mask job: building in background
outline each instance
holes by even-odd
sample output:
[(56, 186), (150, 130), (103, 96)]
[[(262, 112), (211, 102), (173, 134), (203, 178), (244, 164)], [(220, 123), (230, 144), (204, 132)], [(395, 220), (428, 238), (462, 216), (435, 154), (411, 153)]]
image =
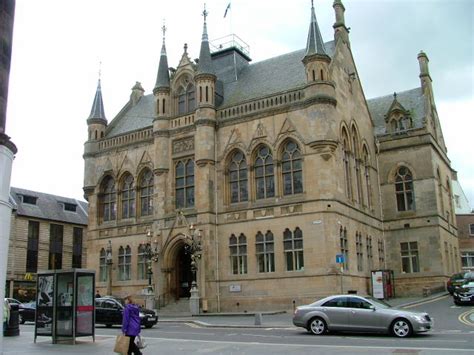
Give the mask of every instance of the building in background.
[(87, 203), (70, 198), (58, 196), (11, 187), (10, 200), (14, 207), (11, 217), (11, 229), (9, 245), (7, 276), (7, 294), (22, 301), (33, 300), (36, 292), (36, 272), (44, 270), (82, 268), (86, 266), (86, 258), (87, 252), (85, 240), (87, 234), (88, 214), (88, 208)]
[(469, 202), (457, 178), (457, 172), (453, 176), (453, 193), (454, 191), (453, 200), (454, 200), (456, 217), (458, 230), (461, 265), (463, 269), (474, 270), (474, 211), (471, 210)]
[[(324, 43), (319, 29), (314, 8), (308, 11), (309, 25), (308, 38), (301, 38), (302, 49), (252, 64), (246, 43), (233, 35), (224, 43), (209, 43), (205, 12), (199, 60), (192, 61), (186, 44), (177, 69), (169, 68), (164, 36), (155, 87), (148, 95), (139, 83), (134, 84), (129, 101), (110, 123), (106, 119), (99, 82), (88, 123), (88, 139), (85, 145), (84, 193), (89, 203), (88, 268), (100, 270), (97, 287), (110, 285), (114, 296), (140, 292), (153, 277), (156, 301), (161, 305), (190, 296), (195, 264), (202, 310), (217, 311), (288, 308), (336, 292), (370, 293), (370, 270), (393, 269), (397, 296), (420, 294), (425, 287), (435, 290), (444, 289), (446, 278), (460, 268), (458, 240), (452, 200), (451, 168), (436, 108), (427, 55), (421, 51), (418, 55), (420, 86), (397, 93), (366, 100), (351, 49), (349, 31), (345, 24), (343, 3), (337, 0), (333, 4), (335, 15), (334, 38)], [(159, 251), (148, 274), (145, 245), (155, 240)], [(189, 242), (194, 233), (201, 234), (202, 254), (193, 260)], [(374, 66), (383, 57), (374, 55)]]

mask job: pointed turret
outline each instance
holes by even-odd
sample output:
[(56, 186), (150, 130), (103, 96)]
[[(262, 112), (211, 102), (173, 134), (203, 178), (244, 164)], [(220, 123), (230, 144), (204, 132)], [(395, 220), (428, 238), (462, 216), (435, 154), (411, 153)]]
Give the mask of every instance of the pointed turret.
[(331, 60), (327, 54), (317, 21), (315, 13), (314, 5), (312, 0), (311, 13), (311, 19), (309, 29), (305, 56), (302, 60), (306, 68), (307, 82), (313, 82), (323, 80), (329, 80), (329, 64)]
[(432, 80), (429, 71), (429, 65), (428, 67), (429, 60), (426, 54), (422, 51), (421, 50), (417, 57), (419, 62), (420, 71), (419, 78), (420, 76), (421, 86), (424, 94), (426, 94), (428, 90), (431, 94), (432, 90)]
[(208, 13), (205, 7), (202, 14), (204, 18), (203, 32), (199, 59), (197, 73), (195, 77), (195, 81), (197, 88), (198, 107), (206, 106), (209, 107), (214, 107), (214, 96), (216, 80), (217, 79), (214, 73), (209, 44), (207, 29), (207, 24), (206, 20)]
[(104, 137), (105, 131), (107, 124), (103, 103), (101, 88), (101, 82), (100, 78), (99, 78), (95, 96), (89, 117), (87, 120), (89, 135), (88, 133), (89, 140), (96, 140)]
[(165, 117), (169, 114), (170, 92), (170, 83), (169, 70), (165, 43), (165, 39), (166, 27), (164, 23), (162, 27), (163, 35), (163, 40), (159, 65), (155, 87), (153, 93), (156, 99), (156, 113), (157, 117)]

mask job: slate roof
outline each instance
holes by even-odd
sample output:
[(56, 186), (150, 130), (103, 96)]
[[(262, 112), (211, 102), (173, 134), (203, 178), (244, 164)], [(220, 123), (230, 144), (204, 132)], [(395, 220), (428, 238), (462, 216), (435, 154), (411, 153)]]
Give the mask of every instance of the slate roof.
[[(406, 110), (410, 111), (412, 116), (413, 128), (419, 128), (423, 127), (423, 120), (426, 114), (424, 105), (425, 99), (421, 87), (401, 92), (397, 92), (397, 100)], [(373, 132), (377, 135), (381, 135), (386, 133), (386, 128), (385, 115), (387, 114), (394, 99), (393, 94), (388, 95), (367, 100), (368, 107), (372, 117), (375, 127)]]
[(101, 90), (101, 84), (100, 79), (99, 79), (97, 87), (96, 92), (90, 114), (89, 119), (95, 119), (106, 120)]
[[(11, 187), (10, 192), (10, 200), (14, 202), (13, 204), (16, 211), (17, 215), (22, 216), (72, 224), (88, 226), (88, 203), (71, 198), (70, 198), (53, 195), (19, 188)], [(22, 195), (37, 197), (36, 204), (23, 203)], [(67, 203), (76, 205), (76, 212), (68, 211), (64, 211), (64, 203)]]

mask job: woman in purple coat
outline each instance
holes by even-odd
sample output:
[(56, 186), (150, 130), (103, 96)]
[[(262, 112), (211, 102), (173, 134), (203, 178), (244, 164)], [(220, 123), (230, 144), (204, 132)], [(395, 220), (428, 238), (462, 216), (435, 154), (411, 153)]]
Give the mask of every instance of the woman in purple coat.
[(134, 354), (137, 355), (142, 355), (142, 352), (138, 348), (135, 343), (135, 339), (140, 333), (141, 329), (141, 325), (139, 313), (139, 305), (134, 304), (133, 300), (131, 296), (128, 296), (124, 299), (126, 304), (123, 312), (122, 329), (122, 333), (130, 338), (130, 343), (128, 351), (128, 355)]

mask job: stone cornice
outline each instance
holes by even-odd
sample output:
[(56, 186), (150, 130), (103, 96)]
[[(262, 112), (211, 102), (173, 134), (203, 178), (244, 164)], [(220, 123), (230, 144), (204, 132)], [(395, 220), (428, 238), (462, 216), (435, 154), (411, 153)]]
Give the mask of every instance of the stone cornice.
[(204, 118), (203, 119), (199, 119), (195, 121), (195, 125), (196, 127), (201, 126), (207, 126), (216, 127), (216, 120), (212, 119)]

